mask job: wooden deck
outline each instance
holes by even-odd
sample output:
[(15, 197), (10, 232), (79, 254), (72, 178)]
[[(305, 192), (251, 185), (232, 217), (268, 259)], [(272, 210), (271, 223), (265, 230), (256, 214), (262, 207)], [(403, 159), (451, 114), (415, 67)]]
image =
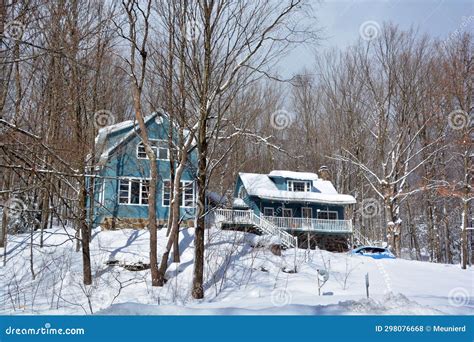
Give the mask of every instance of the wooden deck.
[(280, 228), (286, 230), (293, 230), (309, 232), (334, 233), (352, 233), (352, 220), (339, 220), (319, 219), (315, 219), (280, 217), (274, 217), (264, 216), (264, 218), (270, 221), (275, 225)]
[(288, 217), (262, 216), (257, 216), (250, 210), (215, 209), (213, 214), (217, 222), (228, 224), (246, 224), (255, 225), (257, 220), (262, 220), (270, 223), (281, 230), (288, 231), (314, 232), (325, 233), (330, 233), (351, 234), (353, 231), (352, 220), (334, 220), (312, 219)]

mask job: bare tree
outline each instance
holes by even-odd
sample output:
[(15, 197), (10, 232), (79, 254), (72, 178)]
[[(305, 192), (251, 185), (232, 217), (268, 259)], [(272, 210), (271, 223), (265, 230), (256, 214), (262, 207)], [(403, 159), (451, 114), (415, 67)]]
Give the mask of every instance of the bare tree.
[(304, 6), (303, 1), (294, 0), (276, 4), (269, 1), (261, 1), (232, 3), (225, 1), (208, 1), (192, 2), (188, 7), (187, 15), (195, 25), (194, 30), (199, 33), (189, 46), (188, 51), (189, 61), (186, 66), (186, 74), (192, 93), (191, 107), (194, 106), (196, 144), (198, 157), (197, 178), (197, 203), (195, 242), (195, 258), (192, 293), (193, 297), (198, 299), (204, 297), (203, 279), (204, 271), (204, 241), (206, 190), (208, 186), (208, 162), (209, 148), (213, 138), (225, 120), (228, 109), (238, 90), (265, 74), (269, 63), (293, 42), (297, 39), (295, 28), (288, 19), (297, 14)]
[(157, 157), (148, 137), (148, 133), (144, 118), (142, 99), (147, 69), (148, 45), (149, 32), (150, 28), (151, 2), (150, 0), (143, 5), (138, 1), (132, 0), (122, 1), (122, 6), (127, 15), (128, 31), (127, 35), (123, 32), (119, 24), (116, 24), (121, 36), (130, 44), (130, 56), (125, 60), (129, 69), (132, 87), (132, 95), (135, 114), (135, 118), (138, 123), (140, 130), (139, 134), (145, 148), (145, 151), (150, 162), (150, 178), (148, 186), (148, 228), (150, 232), (150, 263), (152, 286), (159, 286), (158, 260), (157, 253), (157, 231), (156, 208), (156, 193), (158, 173)]

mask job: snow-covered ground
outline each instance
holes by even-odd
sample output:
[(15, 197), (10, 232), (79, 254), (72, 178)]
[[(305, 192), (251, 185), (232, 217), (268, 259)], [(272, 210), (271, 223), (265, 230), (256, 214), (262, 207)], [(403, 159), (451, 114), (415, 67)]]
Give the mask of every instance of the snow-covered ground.
[[(299, 248), (296, 259), (297, 273), (284, 272), (294, 268), (294, 250), (284, 250), (282, 256), (274, 256), (269, 249), (267, 238), (239, 232), (214, 230), (206, 231), (207, 253), (205, 262), (206, 274), (206, 298), (201, 301), (193, 300), (190, 294), (193, 265), (193, 228), (181, 231), (181, 263), (170, 265), (167, 274), (168, 283), (162, 288), (152, 288), (149, 271), (129, 271), (118, 265), (105, 265), (108, 260), (116, 260), (121, 263), (148, 262), (149, 236), (147, 230), (94, 231), (91, 247), (94, 284), (87, 287), (82, 286), (82, 255), (76, 251), (72, 237), (74, 231), (57, 228), (45, 233), (45, 247), (33, 249), (35, 280), (31, 277), (29, 235), (9, 236), (7, 266), (0, 266), (0, 314), (7, 314), (179, 314), (295, 314), (299, 315), (330, 314), (474, 314), (473, 288), (474, 274), (473, 269), (461, 270), (459, 266), (395, 259), (376, 260), (367, 257), (316, 250), (309, 252)], [(317, 269), (327, 269), (331, 275), (318, 296)], [(166, 241), (164, 229), (159, 234), (159, 254), (163, 249)], [(365, 276), (369, 273), (370, 299), (366, 299)]]

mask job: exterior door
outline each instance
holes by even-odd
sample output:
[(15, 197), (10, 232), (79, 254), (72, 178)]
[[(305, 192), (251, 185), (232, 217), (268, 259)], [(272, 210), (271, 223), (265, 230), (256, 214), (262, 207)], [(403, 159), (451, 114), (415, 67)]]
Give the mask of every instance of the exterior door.
[(292, 210), (291, 208), (283, 208), (282, 210), (282, 214), (283, 218), (282, 221), (282, 225), (286, 228), (295, 228), (294, 224), (294, 220), (292, 219), (293, 215)]
[(309, 219), (313, 218), (312, 217), (312, 208), (308, 207), (303, 207), (302, 210), (302, 218)]
[(303, 228), (310, 229), (311, 229), (312, 225), (312, 208), (308, 207), (302, 207), (302, 215), (303, 221), (302, 219), (303, 224)]

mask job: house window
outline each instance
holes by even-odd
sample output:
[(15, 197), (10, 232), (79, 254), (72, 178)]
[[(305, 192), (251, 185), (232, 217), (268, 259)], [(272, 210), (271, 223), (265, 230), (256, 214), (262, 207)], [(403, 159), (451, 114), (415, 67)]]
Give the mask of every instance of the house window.
[(141, 184), (141, 203), (144, 204), (148, 204), (148, 200), (149, 190), (150, 181), (148, 180), (144, 180)]
[(311, 182), (309, 181), (288, 181), (287, 184), (288, 191), (299, 192), (310, 192), (311, 188)]
[(97, 189), (98, 193), (98, 204), (103, 205), (104, 205), (105, 201), (105, 181), (100, 181), (99, 185)]
[(119, 204), (131, 204), (144, 205), (148, 204), (148, 194), (149, 180), (139, 179), (119, 179)]
[(323, 210), (325, 211), (319, 210), (317, 216), (318, 219), (333, 220), (337, 220), (338, 218), (338, 213), (339, 212), (335, 211)]
[(264, 216), (274, 216), (274, 208), (268, 207), (264, 207)]
[(302, 207), (302, 218), (312, 218), (312, 208), (308, 207)]
[(163, 180), (163, 191), (162, 202), (163, 206), (170, 206), (171, 194), (171, 183), (169, 180), (165, 180), (164, 182)]
[(192, 207), (194, 203), (194, 191), (193, 182), (191, 181), (183, 181), (182, 184), (182, 206), (185, 207)]
[(293, 216), (292, 209), (288, 208), (284, 208), (282, 212), (284, 218), (285, 217), (291, 217)]
[[(156, 155), (158, 160), (169, 160), (169, 150), (167, 147), (167, 142), (164, 140), (149, 140), (153, 150)], [(143, 142), (140, 142), (137, 146), (137, 158), (140, 159), (148, 159), (148, 157), (146, 153), (145, 147)]]
[[(181, 192), (180, 207), (194, 207), (194, 185), (192, 181), (181, 181)], [(171, 184), (170, 180), (165, 180), (163, 183), (163, 193), (162, 200), (163, 206), (170, 206), (171, 194)]]

